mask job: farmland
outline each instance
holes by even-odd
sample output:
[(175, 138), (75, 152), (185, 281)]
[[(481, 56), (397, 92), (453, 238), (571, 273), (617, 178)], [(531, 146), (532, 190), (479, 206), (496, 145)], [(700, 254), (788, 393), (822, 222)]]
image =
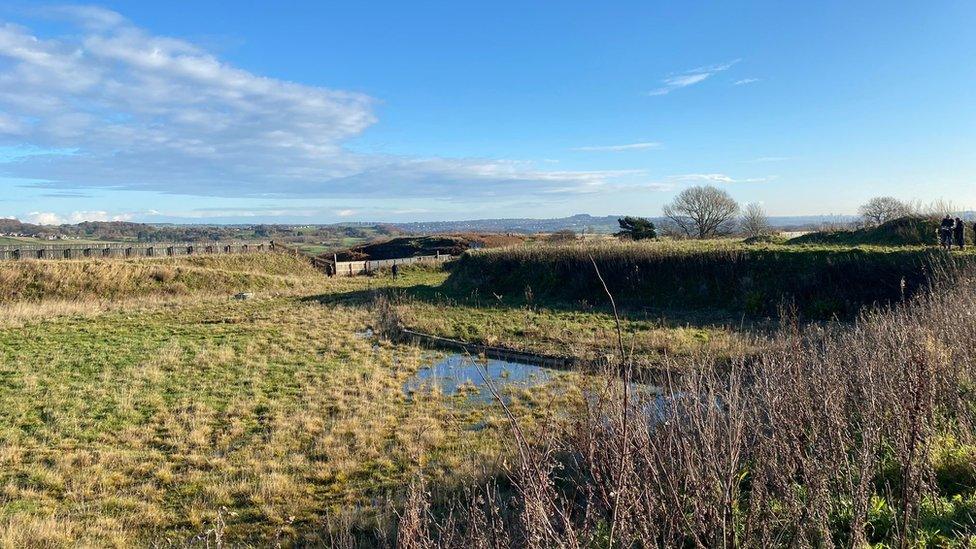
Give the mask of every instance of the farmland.
[[(607, 546), (608, 524), (615, 523), (614, 535), (637, 543), (723, 540), (720, 525), (730, 520), (742, 540), (778, 536), (890, 542), (907, 530), (913, 543), (961, 543), (971, 535), (976, 503), (976, 449), (969, 440), (972, 351), (960, 342), (976, 337), (971, 292), (928, 294), (921, 279), (897, 310), (872, 312), (856, 323), (848, 316), (824, 323), (799, 301), (797, 318), (781, 318), (776, 310), (743, 308), (734, 298), (712, 308), (696, 297), (683, 302), (623, 278), (636, 264), (647, 277), (690, 260), (713, 282), (743, 272), (716, 268), (714, 262), (762, 263), (750, 271), (757, 287), (788, 288), (781, 280), (826, 261), (855, 266), (878, 284), (900, 279), (933, 253), (923, 248), (746, 245), (715, 243), (519, 247), (470, 252), (454, 266), (403, 269), (402, 275), (327, 279), (297, 257), (270, 254), (126, 260), (31, 261), (0, 263), (0, 518), (0, 539), (4, 545), (180, 545), (198, 543), (245, 545), (387, 545), (468, 535), (481, 547), (538, 535), (545, 545), (567, 543), (568, 532), (594, 546)], [(427, 333), (534, 352), (595, 358), (609, 356), (609, 364), (686, 373), (667, 390), (714, 395), (725, 406), (673, 410), (674, 414), (700, 413), (702, 421), (659, 429), (624, 429), (620, 418), (649, 413), (635, 394), (623, 401), (617, 372), (568, 372), (534, 385), (503, 388), (505, 407), (434, 389), (405, 392), (405, 383), (444, 354), (379, 337), (381, 303), (389, 303), (402, 324)], [(614, 312), (600, 291), (581, 301), (574, 287), (564, 294), (544, 277), (555, 271), (595, 278), (591, 255), (620, 302), (621, 349)], [(526, 513), (538, 508), (551, 517), (572, 500), (592, 513), (549, 527)], [(700, 509), (696, 523), (677, 528), (670, 497)], [(653, 496), (642, 492), (671, 476), (689, 487)], [(674, 463), (662, 461), (663, 444), (685, 448)], [(777, 417), (774, 430), (756, 431), (758, 417)], [(605, 468), (623, 457), (631, 459), (620, 476)], [(485, 538), (484, 521), (494, 521), (497, 538)], [(674, 291), (678, 278), (653, 278)], [(718, 483), (730, 487), (719, 495), (704, 488)], [(779, 488), (792, 483), (817, 497)], [(616, 505), (629, 511), (617, 519), (609, 512)], [(238, 292), (252, 292), (252, 299), (231, 299)]]

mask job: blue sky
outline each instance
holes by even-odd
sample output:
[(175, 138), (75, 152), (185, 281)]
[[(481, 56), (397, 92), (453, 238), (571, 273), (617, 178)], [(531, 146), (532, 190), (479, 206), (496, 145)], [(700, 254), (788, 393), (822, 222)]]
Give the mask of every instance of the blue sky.
[(554, 217), (576, 213), (658, 215), (662, 204), (688, 185), (715, 183), (743, 202), (762, 202), (772, 215), (853, 213), (861, 202), (880, 193), (920, 200), (948, 199), (961, 208), (976, 209), (976, 90), (976, 4), (969, 2), (713, 2), (491, 2), (287, 2), (194, 2), (108, 2), (96, 5), (4, 4), (0, 15), (0, 215), (44, 222), (113, 219), (145, 221), (322, 223), (338, 221), (455, 219), (491, 217)]

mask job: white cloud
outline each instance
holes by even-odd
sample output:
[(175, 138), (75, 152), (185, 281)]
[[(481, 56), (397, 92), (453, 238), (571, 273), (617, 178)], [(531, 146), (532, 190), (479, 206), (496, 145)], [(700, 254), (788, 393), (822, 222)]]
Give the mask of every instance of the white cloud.
[(339, 217), (349, 217), (357, 214), (357, 211), (352, 209), (343, 209), (333, 212)]
[(762, 79), (756, 78), (744, 78), (733, 82), (733, 85), (737, 86), (749, 84), (757, 82), (758, 82)]
[(41, 225), (59, 225), (64, 223), (63, 219), (55, 213), (49, 212), (32, 212), (27, 215), (26, 220), (29, 223)]
[(691, 174), (674, 175), (667, 178), (669, 181), (681, 183), (685, 183), (689, 182), (694, 183), (717, 184), (746, 183), (773, 181), (777, 176), (771, 176), (752, 178), (745, 178), (739, 179), (720, 173), (695, 173)]
[(67, 218), (69, 223), (79, 223), (85, 221), (128, 221), (133, 219), (134, 214), (130, 213), (121, 213), (111, 214), (105, 211), (74, 211)]
[(150, 209), (146, 214), (156, 217), (167, 217), (193, 219), (234, 218), (247, 218), (258, 217), (269, 218), (286, 216), (309, 217), (321, 214), (319, 210), (312, 208), (266, 207), (219, 207), (215, 208), (203, 208), (186, 211), (180, 211), (162, 212)]
[(713, 75), (727, 70), (740, 61), (742, 59), (737, 59), (723, 64), (699, 67), (679, 74), (667, 77), (662, 81), (663, 86), (649, 92), (649, 95), (654, 96), (666, 95), (676, 90), (696, 84), (701, 83)]
[(603, 151), (614, 152), (634, 150), (641, 150), (658, 148), (661, 144), (657, 142), (638, 142), (629, 144), (615, 145), (593, 146), (583, 146), (574, 148), (573, 151)]
[(43, 9), (44, 15), (65, 18), (76, 27), (58, 37), (37, 36), (25, 27), (0, 21), (0, 147), (28, 144), (39, 152), (0, 163), (0, 176), (36, 180), (41, 187), (76, 190), (93, 187), (227, 197), (458, 197), (536, 195), (557, 189), (600, 185), (615, 175), (609, 172), (541, 171), (521, 163), (465, 158), (422, 158), (357, 154), (344, 145), (375, 123), (374, 99), (361, 93), (328, 89), (260, 76), (225, 63), (188, 41), (153, 35), (111, 11), (89, 6)]
[(71, 223), (72, 224), (88, 221), (128, 221), (136, 217), (131, 213), (120, 213), (114, 214), (104, 211), (75, 211), (63, 216), (52, 212), (31, 212), (27, 214), (26, 219), (28, 223), (43, 225), (58, 225)]

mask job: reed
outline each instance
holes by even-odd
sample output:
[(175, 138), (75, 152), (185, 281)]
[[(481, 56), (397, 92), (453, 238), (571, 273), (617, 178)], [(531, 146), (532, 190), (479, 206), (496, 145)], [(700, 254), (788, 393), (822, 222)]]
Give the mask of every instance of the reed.
[(804, 326), (788, 321), (757, 355), (723, 364), (704, 352), (690, 374), (664, 382), (663, 396), (643, 396), (622, 379), (588, 392), (585, 408), (567, 428), (537, 439), (521, 435), (518, 418), (511, 418), (511, 437), (519, 452), (503, 478), (493, 485), (473, 488), (474, 498), (438, 494), (409, 498), (397, 542), (404, 546), (441, 547), (504, 547), (618, 547), (970, 546), (976, 539), (976, 448), (974, 444), (976, 347), (976, 271), (943, 273), (934, 289), (893, 307), (864, 311), (853, 325), (840, 327)]

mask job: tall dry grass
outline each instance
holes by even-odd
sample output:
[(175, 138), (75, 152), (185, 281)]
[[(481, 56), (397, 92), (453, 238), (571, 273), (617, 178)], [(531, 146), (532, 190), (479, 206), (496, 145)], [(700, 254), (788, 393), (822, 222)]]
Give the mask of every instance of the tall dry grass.
[[(473, 489), (474, 497), (447, 499), (418, 484), (410, 493), (400, 519), (397, 544), (406, 547), (728, 547), (865, 546), (966, 545), (976, 534), (976, 462), (971, 447), (976, 406), (973, 377), (976, 366), (976, 270), (945, 277), (934, 291), (892, 308), (863, 313), (854, 325), (843, 328), (802, 327), (789, 321), (758, 355), (721, 364), (708, 355), (699, 356), (692, 374), (664, 379), (662, 396), (650, 396), (608, 372), (611, 382), (587, 395), (585, 408), (568, 428), (541, 439), (527, 440), (512, 417), (512, 440), (518, 449), (517, 458), (497, 484)], [(942, 469), (946, 455), (953, 456), (949, 473)]]
[(305, 281), (323, 277), (302, 259), (282, 254), (243, 254), (239, 255), (132, 259), (39, 260), (5, 261), (0, 264), (0, 304), (21, 301), (98, 299), (107, 300), (121, 299), (147, 295), (185, 295), (195, 293), (219, 293), (263, 289), (282, 289), (296, 286)]

